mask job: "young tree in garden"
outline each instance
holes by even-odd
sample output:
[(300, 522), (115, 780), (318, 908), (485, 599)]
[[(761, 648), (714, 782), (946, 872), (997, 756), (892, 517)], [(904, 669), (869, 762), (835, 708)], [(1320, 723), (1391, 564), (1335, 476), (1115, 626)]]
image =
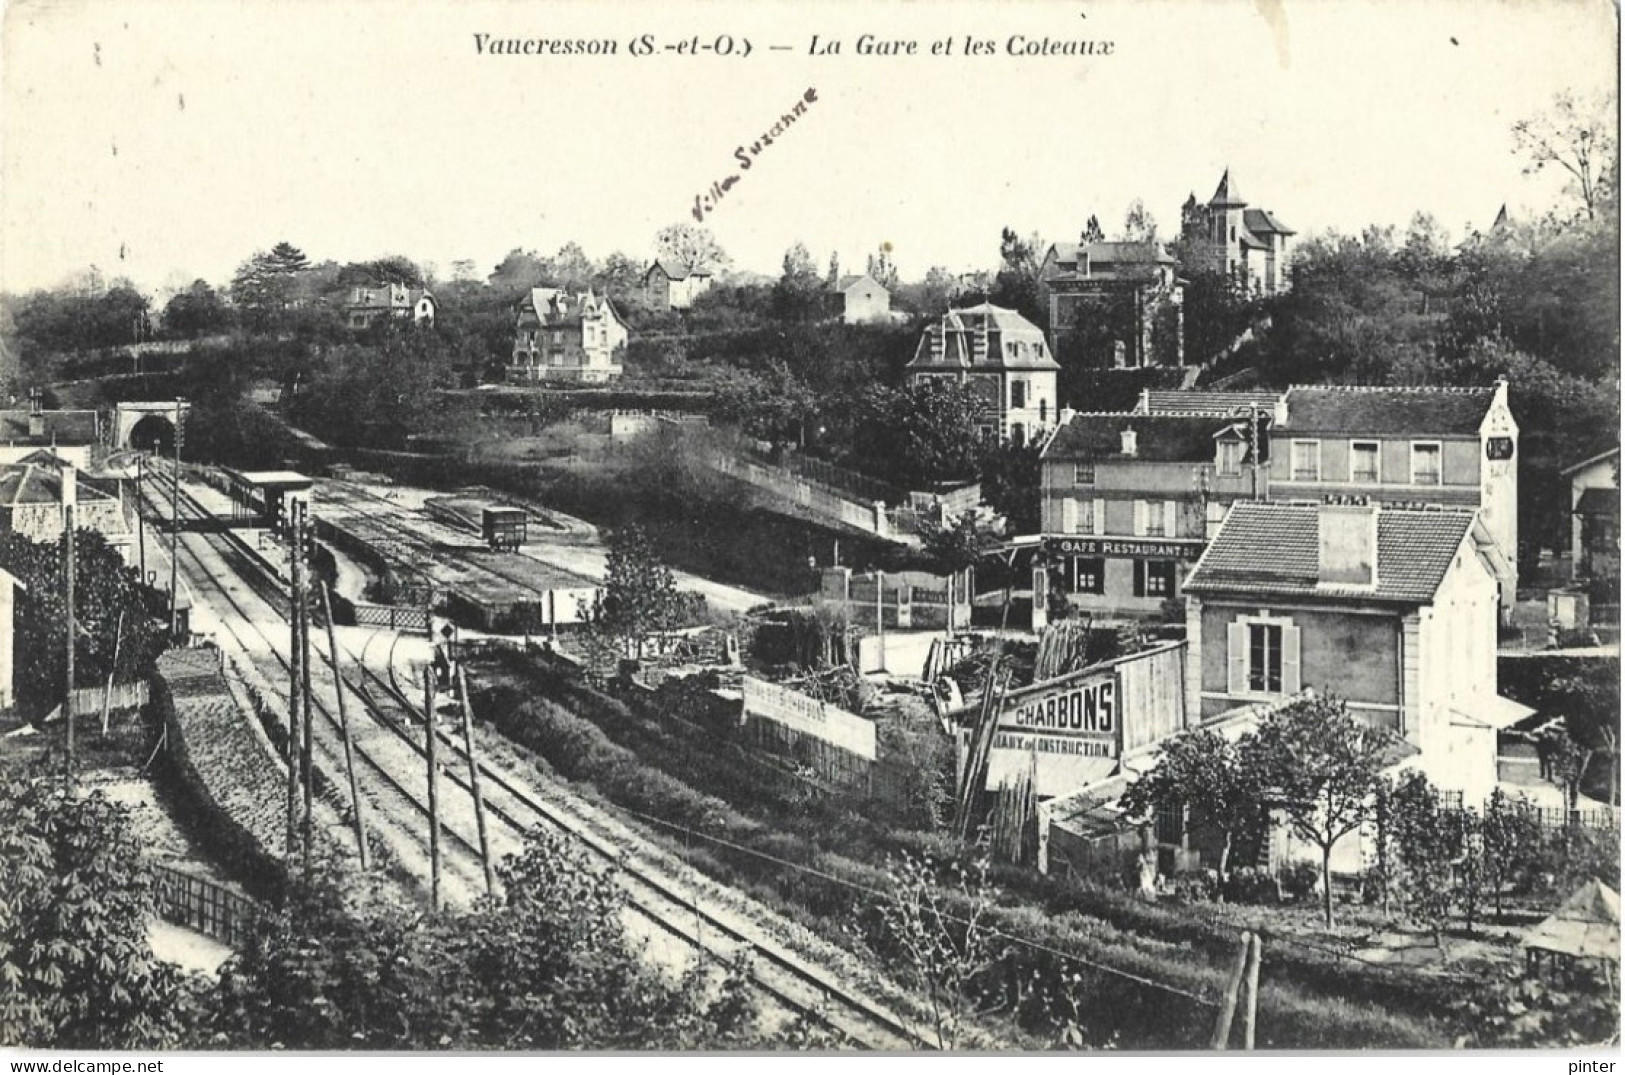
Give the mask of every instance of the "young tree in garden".
[(888, 944), (902, 955), (884, 959), (888, 965), (899, 966), (905, 979), (927, 999), (934, 1023), (936, 1041), (917, 1044), (951, 1050), (963, 1043), (969, 1017), (977, 1005), (976, 983), (1001, 954), (990, 919), (995, 903), (987, 878), (989, 863), (984, 859), (969, 867), (958, 864), (948, 867), (949, 883), (940, 883), (936, 867), (929, 859), (915, 858), (906, 852), (887, 866), (888, 882), (879, 909)]
[(807, 247), (798, 241), (786, 251), (783, 259), (781, 276), (773, 287), (772, 308), (774, 317), (779, 320), (792, 322), (816, 320), (821, 316), (824, 306), (824, 285)]
[(1126, 211), (1122, 237), (1122, 241), (1143, 244), (1155, 244), (1157, 237), (1157, 226), (1154, 216), (1141, 200), (1137, 198), (1132, 201)]
[(857, 433), (859, 455), (875, 464), (884, 463), (889, 481), (911, 488), (976, 477), (982, 448), (978, 431), (988, 404), (970, 387), (930, 381), (900, 389), (871, 391), (861, 403), (864, 409)]
[(1016, 310), (1029, 320), (1041, 325), (1046, 323), (1041, 292), (1040, 269), (1045, 250), (1042, 238), (1036, 232), (1023, 240), (1013, 229), (1005, 228), (1001, 234), (1000, 257), (1001, 265), (992, 285), (988, 300), (997, 305)]
[(230, 311), (220, 296), (205, 280), (197, 279), (185, 290), (174, 295), (165, 306), (162, 316), (163, 329), (167, 335), (186, 338), (206, 335), (224, 330), (230, 323)]
[(1040, 494), (1042, 442), (1036, 440), (1025, 444), (991, 441), (985, 445), (980, 465), (980, 477), (983, 499), (1008, 521), (1009, 530), (1015, 534), (1037, 534), (1040, 528)]
[(1439, 791), (1420, 773), (1410, 771), (1399, 779), (1385, 798), (1385, 826), (1392, 837), (1394, 882), (1407, 917), (1430, 931), (1438, 945), (1458, 898), (1457, 871), (1466, 851), (1465, 812), (1444, 803)]
[(1259, 835), (1267, 819), (1262, 792), (1254, 772), (1247, 767), (1236, 745), (1209, 730), (1195, 730), (1169, 738), (1161, 746), (1155, 767), (1130, 784), (1119, 805), (1129, 816), (1149, 821), (1163, 811), (1186, 811), (1187, 823), (1193, 828), (1206, 828), (1219, 833), (1223, 842), (1216, 869), (1222, 880), (1228, 877), (1228, 860), (1237, 840)]
[(652, 634), (679, 626), (685, 605), (670, 568), (664, 563), (644, 530), (636, 526), (630, 526), (616, 532), (611, 539), (603, 588), (595, 604), (592, 621), (594, 629), (615, 641), (622, 656), (639, 657), (643, 640)]
[(0, 1045), (31, 1048), (140, 1050), (180, 1048), (194, 1044), (185, 1037), (200, 984), (188, 979), (177, 967), (154, 958), (147, 937), (147, 919), (151, 912), (150, 881), (127, 810), (97, 792), (83, 798), (64, 793), (55, 775), (24, 775), (0, 769), (0, 860), (6, 864), (0, 891)]
[(1484, 880), (1493, 901), (1497, 917), (1503, 913), (1503, 897), (1507, 891), (1527, 885), (1540, 861), (1545, 835), (1533, 804), (1521, 796), (1513, 798), (1496, 788), (1486, 803), (1480, 827)]
[(1328, 697), (1303, 699), (1269, 715), (1241, 747), (1242, 764), (1264, 788), (1268, 803), (1283, 812), (1294, 832), (1320, 849), (1324, 918), (1328, 928), (1334, 924), (1330, 871), (1331, 854), (1337, 843), (1372, 818), (1379, 776), (1393, 735), (1367, 726), (1352, 717), (1341, 699)]
[(731, 370), (715, 391), (716, 405), (713, 413), (716, 419), (738, 425), (750, 436), (778, 444), (795, 443), (805, 446), (809, 433), (816, 430), (821, 399), (807, 385), (794, 376), (782, 361), (773, 360), (764, 371)]
[(1005, 531), (1003, 523), (985, 506), (979, 506), (940, 522), (928, 518), (921, 523), (920, 532), (924, 552), (942, 572), (956, 574), (981, 563), (983, 555), (1001, 546)]

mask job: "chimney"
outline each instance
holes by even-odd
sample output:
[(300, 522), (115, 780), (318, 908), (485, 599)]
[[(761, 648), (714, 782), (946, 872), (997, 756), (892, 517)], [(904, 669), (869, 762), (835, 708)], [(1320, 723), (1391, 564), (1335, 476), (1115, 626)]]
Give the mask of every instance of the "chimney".
[(1077, 414), (1076, 410), (1069, 406), (1060, 409), (1057, 417), (1060, 426), (1064, 427), (1070, 425)]
[(1121, 431), (1121, 454), (1132, 457), (1137, 455), (1137, 432), (1131, 428), (1126, 428)]
[(1323, 584), (1374, 587), (1377, 583), (1377, 561), (1379, 508), (1372, 503), (1347, 500), (1339, 503), (1321, 503), (1318, 508), (1319, 583)]

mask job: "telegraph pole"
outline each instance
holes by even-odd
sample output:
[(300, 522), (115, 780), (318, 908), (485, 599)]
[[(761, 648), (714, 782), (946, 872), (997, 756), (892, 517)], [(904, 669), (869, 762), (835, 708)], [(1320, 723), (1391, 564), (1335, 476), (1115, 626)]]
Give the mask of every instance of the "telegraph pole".
[[(313, 710), (311, 683), (311, 661), (309, 605), (306, 592), (306, 584), (296, 588), (295, 596), (299, 627), (303, 727), (301, 764), (303, 785), (303, 864), (307, 879), (310, 871), (313, 836)], [(299, 521), (297, 556), (303, 561), (308, 538), (307, 504), (296, 499), (293, 504)]]
[(143, 585), (148, 583), (145, 552), (145, 532), (143, 507), (144, 491), (144, 469), (145, 451), (137, 456), (137, 483), (136, 516), (138, 535), (140, 578)]
[(366, 835), (362, 803), (359, 794), (353, 758), (353, 751), (344, 697), (344, 682), (339, 673), (338, 652), (330, 599), (327, 585), (323, 581), (321, 588), (326, 627), (335, 682), (338, 710), (345, 754), (345, 760), (359, 853), (363, 870), (370, 869), (370, 855)]
[(72, 792), (74, 778), (75, 726), (73, 711), (73, 698), (75, 682), (75, 648), (77, 627), (75, 612), (75, 528), (73, 505), (67, 503), (63, 506), (66, 627), (66, 669), (63, 711), (66, 724), (66, 752), (64, 776), (65, 791)]
[(479, 778), (479, 772), (473, 728), (473, 713), (463, 668), (460, 662), (456, 668), (456, 686), (462, 709), (466, 753), (469, 767), (470, 787), (474, 802), (484, 875), (488, 894), (495, 895), (496, 887), (489, 841), (485, 808)]
[(434, 672), (432, 666), (424, 668), (425, 699), (425, 727), (427, 740), (428, 793), (430, 818), (431, 886), (431, 906), (436, 914), (441, 909), (440, 888), (441, 873), (440, 822), (438, 795), (438, 758), (435, 713), (435, 697)]
[(171, 636), (178, 636), (180, 632), (180, 618), (178, 600), (179, 489), (181, 448), (184, 435), (184, 398), (176, 397), (176, 412), (173, 441), (174, 456), (171, 493), (172, 501), (171, 536), (171, 576), (170, 589), (171, 611)]
[(300, 712), (304, 683), (301, 668), (302, 648), (300, 644), (299, 615), (300, 593), (302, 583), (299, 550), (299, 535), (298, 518), (290, 506), (287, 516), (289, 535), (291, 593), (289, 613), (290, 641), (288, 721), (286, 759), (287, 764), (285, 862), (291, 872), (297, 830), (301, 757), (300, 742), (301, 727)]

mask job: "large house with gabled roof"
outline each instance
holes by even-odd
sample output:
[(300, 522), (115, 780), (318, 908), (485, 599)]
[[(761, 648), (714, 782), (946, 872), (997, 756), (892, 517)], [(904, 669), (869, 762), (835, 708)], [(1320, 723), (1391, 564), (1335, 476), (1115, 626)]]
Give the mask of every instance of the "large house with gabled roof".
[(923, 332), (914, 358), (904, 367), (910, 386), (933, 382), (970, 386), (985, 403), (982, 433), (1024, 443), (1050, 431), (1058, 422), (1056, 377), (1061, 367), (1052, 356), (1042, 331), (1015, 311), (984, 302), (975, 306), (950, 310)]
[(1497, 733), (1533, 712), (1499, 696), (1497, 686), (1497, 594), (1510, 569), (1477, 510), (1395, 508), (1351, 497), (1328, 502), (1236, 502), (1185, 582), (1188, 641), (1187, 712), (1202, 723), (1219, 722), (1241, 709), (1291, 697), (1306, 689), (1342, 697), (1356, 717), (1397, 734), (1414, 751), (1414, 762), (1436, 785), (1478, 803), (1493, 790), (1497, 777)]

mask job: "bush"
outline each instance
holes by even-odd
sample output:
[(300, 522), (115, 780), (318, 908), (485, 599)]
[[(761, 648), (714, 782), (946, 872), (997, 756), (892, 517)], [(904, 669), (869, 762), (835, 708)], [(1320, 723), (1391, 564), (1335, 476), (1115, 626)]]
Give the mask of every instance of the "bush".
[(1248, 904), (1272, 904), (1280, 902), (1282, 894), (1280, 885), (1275, 877), (1266, 872), (1250, 867), (1243, 867), (1232, 872), (1225, 886), (1225, 897), (1229, 902)]
[(1303, 861), (1289, 864), (1278, 872), (1281, 894), (1287, 899), (1294, 902), (1302, 902), (1314, 896), (1320, 887), (1320, 867), (1313, 863)]

